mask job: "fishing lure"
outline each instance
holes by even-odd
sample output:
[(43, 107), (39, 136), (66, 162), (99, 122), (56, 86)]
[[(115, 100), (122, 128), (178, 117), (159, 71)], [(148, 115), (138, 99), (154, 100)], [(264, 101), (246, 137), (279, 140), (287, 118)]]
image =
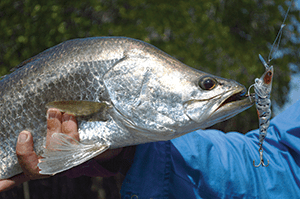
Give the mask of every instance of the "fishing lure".
[(269, 166), (269, 159), (267, 166), (264, 162), (263, 155), (263, 147), (262, 149), (263, 142), (267, 134), (267, 129), (269, 126), (271, 115), (271, 108), (270, 110), (271, 105), (270, 94), (272, 89), (273, 71), (273, 66), (269, 66), (265, 61), (261, 55), (259, 53), (259, 57), (261, 61), (265, 67), (265, 71), (263, 75), (259, 78), (256, 78), (254, 84), (250, 86), (249, 91), (252, 86), (254, 86), (256, 108), (259, 120), (259, 145), (260, 163), (257, 165), (255, 165), (255, 160), (253, 160), (253, 164), (255, 167), (259, 167), (261, 165), (265, 167)]
[[(263, 64), (265, 68), (265, 72), (260, 78), (256, 78), (254, 84), (249, 87), (249, 92), (252, 86), (254, 86), (255, 96), (255, 100), (256, 108), (259, 120), (259, 145), (260, 163), (257, 165), (255, 165), (255, 160), (253, 160), (253, 166), (258, 167), (261, 165), (265, 167), (269, 166), (269, 159), (267, 164), (264, 163), (263, 152), (263, 148), (262, 146), (265, 139), (270, 122), (271, 114), (271, 108), (270, 110), (271, 104), (270, 95), (272, 88), (273, 72), (273, 66), (268, 65), (273, 58), (272, 56), (273, 52), (277, 51), (279, 46), (282, 34), (282, 31), (285, 25), (285, 21), (290, 10), (291, 6), (289, 6), (283, 22), (279, 31), (271, 48), (268, 58), (268, 64), (259, 53), (259, 58)], [(274, 49), (275, 46), (275, 51)]]

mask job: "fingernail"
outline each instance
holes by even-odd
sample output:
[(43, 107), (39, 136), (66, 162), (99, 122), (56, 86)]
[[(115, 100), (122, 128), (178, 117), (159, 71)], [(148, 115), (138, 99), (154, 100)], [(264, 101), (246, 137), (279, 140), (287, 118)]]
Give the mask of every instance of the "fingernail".
[(23, 143), (25, 143), (26, 142), (28, 138), (28, 133), (30, 132), (23, 131), (19, 134), (18, 141), (18, 142)]
[(64, 114), (62, 120), (64, 122), (71, 120), (72, 120), (72, 119), (74, 116), (70, 114)]
[(49, 109), (47, 113), (47, 119), (51, 119), (56, 118), (56, 113), (57, 111), (53, 109)]

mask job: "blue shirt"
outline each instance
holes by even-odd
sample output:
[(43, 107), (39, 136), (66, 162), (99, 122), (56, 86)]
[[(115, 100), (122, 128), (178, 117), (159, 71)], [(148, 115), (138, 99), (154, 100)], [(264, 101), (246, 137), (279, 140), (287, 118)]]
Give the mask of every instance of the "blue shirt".
[(199, 130), (169, 141), (161, 142), (149, 143), (137, 146), (134, 162), (127, 174), (122, 186), (121, 192), (122, 198), (138, 199), (175, 198), (181, 199), (206, 198), (282, 198), (300, 198), (300, 100), (292, 106), (271, 120), (267, 136), (263, 144), (264, 152), (263, 154), (265, 163), (269, 160), (271, 164), (267, 167), (259, 167), (257, 168), (253, 166), (253, 159), (255, 159), (255, 163), (259, 164), (258, 141), (259, 131), (255, 130), (243, 135), (236, 132), (225, 133), (215, 130)]

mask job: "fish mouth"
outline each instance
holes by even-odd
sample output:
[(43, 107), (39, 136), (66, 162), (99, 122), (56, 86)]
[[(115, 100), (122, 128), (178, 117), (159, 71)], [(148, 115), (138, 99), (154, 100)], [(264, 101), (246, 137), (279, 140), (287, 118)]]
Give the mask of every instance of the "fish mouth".
[(242, 91), (235, 93), (227, 98), (227, 99), (224, 100), (218, 108), (218, 109), (222, 107), (222, 106), (231, 105), (233, 104), (231, 103), (239, 103), (244, 101), (242, 100), (246, 100), (246, 103), (248, 99), (252, 104), (253, 104), (255, 100), (254, 98), (254, 94), (247, 95), (245, 94), (246, 92), (244, 88)]
[(215, 118), (220, 122), (230, 118), (243, 111), (249, 108), (254, 104), (255, 100), (255, 95), (253, 94), (246, 95), (246, 88), (243, 87), (238, 90), (231, 95), (224, 99), (216, 110), (211, 114), (212, 119)]

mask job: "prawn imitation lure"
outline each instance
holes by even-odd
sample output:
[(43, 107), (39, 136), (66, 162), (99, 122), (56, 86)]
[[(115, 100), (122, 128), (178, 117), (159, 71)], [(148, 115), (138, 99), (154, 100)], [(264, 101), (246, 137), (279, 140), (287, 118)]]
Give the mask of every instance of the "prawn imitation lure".
[[(267, 164), (264, 163), (263, 152), (263, 143), (267, 134), (267, 130), (269, 126), (270, 122), (271, 114), (271, 108), (270, 110), (271, 104), (270, 95), (272, 88), (273, 72), (273, 66), (268, 65), (273, 58), (271, 56), (275, 46), (276, 51), (279, 46), (282, 34), (282, 31), (285, 25), (285, 21), (291, 7), (290, 5), (286, 14), (283, 22), (275, 40), (270, 51), (268, 58), (268, 64), (259, 53), (259, 59), (263, 64), (265, 68), (265, 72), (260, 78), (256, 78), (254, 84), (249, 87), (248, 94), (252, 86), (254, 86), (255, 96), (255, 100), (256, 108), (259, 120), (259, 147), (260, 163), (257, 165), (255, 165), (255, 160), (253, 160), (253, 166), (256, 167), (262, 166), (265, 167), (269, 166), (269, 159)], [(277, 41), (277, 46), (276, 44)]]
[(255, 96), (255, 100), (256, 108), (259, 120), (259, 145), (260, 163), (257, 165), (255, 165), (255, 160), (253, 160), (253, 164), (255, 167), (259, 167), (261, 165), (265, 167), (269, 166), (269, 159), (267, 166), (264, 162), (263, 155), (263, 147), (262, 149), (263, 142), (267, 134), (267, 128), (269, 127), (271, 115), (271, 108), (270, 110), (271, 105), (270, 94), (272, 89), (273, 71), (273, 66), (269, 66), (265, 61), (261, 55), (259, 53), (259, 57), (261, 61), (265, 67), (265, 71), (261, 78), (256, 78), (254, 84), (250, 86), (249, 91), (252, 86), (254, 86)]

